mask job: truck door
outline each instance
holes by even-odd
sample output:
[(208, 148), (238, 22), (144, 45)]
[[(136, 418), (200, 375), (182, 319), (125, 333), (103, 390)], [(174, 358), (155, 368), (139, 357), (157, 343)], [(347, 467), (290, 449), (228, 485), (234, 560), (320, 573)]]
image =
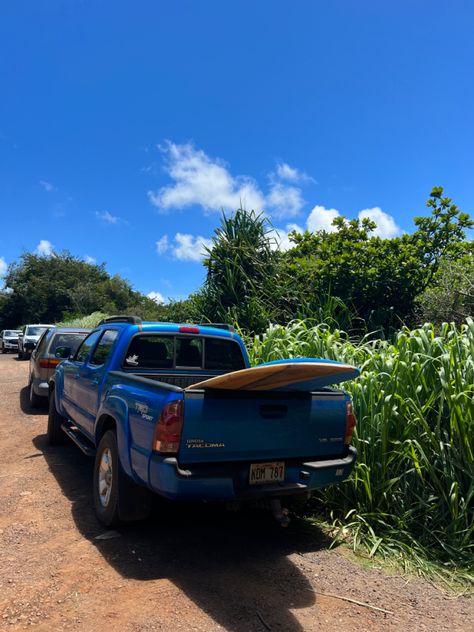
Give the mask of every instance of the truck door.
[(104, 378), (106, 365), (118, 333), (117, 329), (107, 329), (103, 333), (99, 341), (85, 363), (79, 368), (75, 388), (75, 401), (77, 408), (78, 422), (86, 433), (93, 435), (94, 424), (99, 405), (99, 400), (101, 392), (101, 386)]
[(63, 388), (63, 406), (68, 415), (75, 421), (80, 423), (81, 411), (80, 403), (78, 400), (78, 381), (80, 377), (81, 369), (87, 360), (100, 337), (102, 332), (100, 330), (91, 332), (84, 340), (78, 348), (74, 357), (71, 361), (67, 361), (63, 363), (63, 377), (64, 381)]

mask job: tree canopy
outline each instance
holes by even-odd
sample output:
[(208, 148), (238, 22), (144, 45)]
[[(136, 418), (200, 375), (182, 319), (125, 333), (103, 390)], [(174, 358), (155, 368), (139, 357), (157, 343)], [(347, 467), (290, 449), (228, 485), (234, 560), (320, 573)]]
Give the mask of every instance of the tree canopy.
[(85, 315), (95, 311), (110, 313), (133, 311), (148, 317), (155, 317), (160, 308), (152, 300), (133, 290), (129, 283), (118, 275), (110, 276), (105, 270), (104, 264), (99, 265), (87, 263), (67, 252), (61, 252), (47, 257), (29, 253), (23, 254), (17, 263), (10, 265), (5, 278), (5, 289), (0, 296), (0, 324), (2, 328), (19, 326), (29, 322), (55, 322), (71, 316)]

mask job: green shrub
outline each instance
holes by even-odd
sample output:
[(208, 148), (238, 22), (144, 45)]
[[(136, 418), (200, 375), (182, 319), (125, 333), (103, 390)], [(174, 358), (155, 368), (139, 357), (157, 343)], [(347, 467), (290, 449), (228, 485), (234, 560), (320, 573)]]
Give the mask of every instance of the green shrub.
[(295, 322), (286, 327), (272, 326), (265, 334), (254, 338), (250, 352), (253, 364), (286, 357), (323, 357), (351, 363), (361, 368), (361, 377), (344, 385), (353, 397), (358, 423), (354, 443), (358, 450), (358, 462), (351, 478), (339, 485), (322, 490), (319, 497), (325, 510), (352, 538), (355, 546), (366, 546), (372, 554), (376, 551), (414, 552), (452, 567), (460, 565), (474, 573), (474, 320), (468, 319), (464, 325), (444, 324), (437, 335), (434, 326), (428, 324), (412, 331), (405, 328), (396, 335), (392, 343), (380, 340), (353, 342), (341, 331), (332, 331), (326, 326), (309, 326), (304, 322)]

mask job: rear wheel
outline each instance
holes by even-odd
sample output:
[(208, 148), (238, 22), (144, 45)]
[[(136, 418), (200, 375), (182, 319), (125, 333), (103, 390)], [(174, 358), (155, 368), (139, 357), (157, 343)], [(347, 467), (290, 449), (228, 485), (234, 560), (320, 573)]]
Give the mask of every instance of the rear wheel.
[(47, 431), (47, 437), (49, 445), (60, 445), (66, 443), (67, 437), (61, 428), (62, 423), (67, 422), (67, 418), (59, 414), (56, 408), (54, 391), (51, 391), (49, 399), (49, 409)]
[(108, 527), (117, 526), (123, 523), (145, 519), (150, 514), (151, 499), (149, 491), (138, 485), (124, 472), (119, 460), (116, 432), (109, 429), (103, 436), (98, 447), (95, 460), (93, 483), (93, 495), (95, 511), (100, 522)]
[(40, 396), (37, 395), (34, 390), (33, 382), (31, 380), (29, 391), (29, 402), (31, 407), (33, 408), (37, 408), (44, 405), (44, 398)]

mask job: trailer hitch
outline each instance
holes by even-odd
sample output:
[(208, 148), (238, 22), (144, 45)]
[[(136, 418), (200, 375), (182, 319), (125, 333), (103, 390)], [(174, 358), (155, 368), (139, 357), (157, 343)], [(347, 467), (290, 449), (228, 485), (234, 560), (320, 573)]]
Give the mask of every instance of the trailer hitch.
[(279, 524), (283, 527), (287, 527), (290, 521), (289, 514), (289, 510), (286, 508), (282, 508), (280, 499), (270, 499), (270, 507), (274, 517)]

